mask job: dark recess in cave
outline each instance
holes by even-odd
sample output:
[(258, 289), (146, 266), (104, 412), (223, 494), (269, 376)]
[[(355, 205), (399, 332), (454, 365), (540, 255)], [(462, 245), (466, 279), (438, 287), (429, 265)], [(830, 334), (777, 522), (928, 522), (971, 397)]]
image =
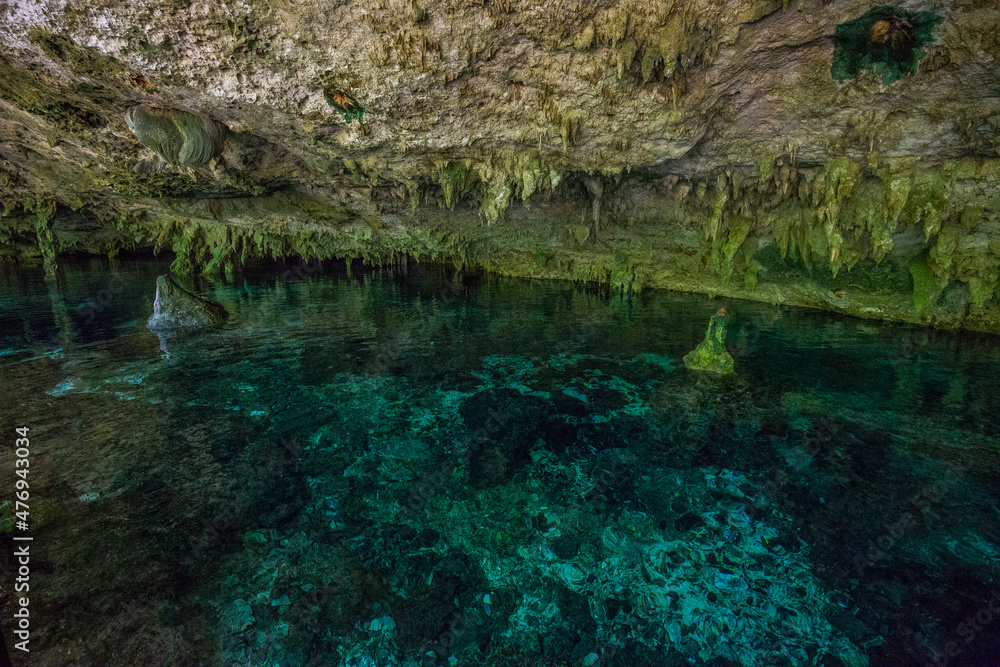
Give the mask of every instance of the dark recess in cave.
[(835, 31), (831, 76), (839, 82), (856, 77), (863, 71), (869, 71), (881, 77), (884, 84), (888, 85), (907, 75), (915, 74), (918, 62), (924, 55), (924, 46), (933, 40), (933, 30), (943, 19), (932, 12), (913, 12), (890, 6), (881, 6), (872, 9), (857, 19), (840, 24)]

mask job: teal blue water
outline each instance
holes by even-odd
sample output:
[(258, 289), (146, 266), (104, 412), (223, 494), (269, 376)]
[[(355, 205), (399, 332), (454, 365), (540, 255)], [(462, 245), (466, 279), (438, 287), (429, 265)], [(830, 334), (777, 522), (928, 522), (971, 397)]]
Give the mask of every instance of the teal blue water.
[[(13, 649), (9, 568), (2, 576), (4, 640), (15, 664), (50, 665), (991, 665), (1000, 664), (1000, 445), (1000, 354), (995, 337), (873, 322), (763, 304), (653, 291), (627, 297), (596, 287), (480, 276), (432, 266), (346, 272), (343, 266), (282, 264), (237, 279), (189, 285), (223, 304), (233, 316), (221, 329), (159, 336), (144, 327), (165, 260), (65, 262), (56, 285), (46, 285), (40, 270), (12, 269), (0, 277), (0, 476), (5, 544), (12, 545), (13, 428), (28, 425), (31, 437), (31, 662)], [(711, 315), (723, 305), (731, 312), (728, 344), (737, 372), (724, 378), (687, 371), (680, 358), (699, 344)]]

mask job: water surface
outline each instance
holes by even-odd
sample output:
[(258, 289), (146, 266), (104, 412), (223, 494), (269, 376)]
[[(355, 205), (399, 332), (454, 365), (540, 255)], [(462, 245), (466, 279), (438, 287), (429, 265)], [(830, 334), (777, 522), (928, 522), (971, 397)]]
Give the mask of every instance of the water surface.
[[(902, 665), (937, 664), (989, 666), (1000, 651), (1000, 545), (998, 433), (1000, 354), (992, 337), (846, 319), (818, 312), (654, 291), (626, 298), (596, 287), (473, 276), (438, 266), (346, 274), (342, 266), (287, 265), (193, 288), (223, 303), (233, 316), (221, 330), (166, 336), (145, 329), (157, 278), (168, 261), (73, 262), (61, 267), (59, 286), (45, 284), (40, 270), (10, 270), (0, 277), (0, 485), (13, 489), (13, 428), (31, 428), (32, 665)], [(722, 304), (732, 311), (729, 344), (738, 371), (728, 379), (685, 371), (680, 358), (700, 341), (709, 318)], [(3, 577), (5, 642), (11, 646), (11, 571)], [(11, 545), (12, 506), (6, 503), (2, 528)]]

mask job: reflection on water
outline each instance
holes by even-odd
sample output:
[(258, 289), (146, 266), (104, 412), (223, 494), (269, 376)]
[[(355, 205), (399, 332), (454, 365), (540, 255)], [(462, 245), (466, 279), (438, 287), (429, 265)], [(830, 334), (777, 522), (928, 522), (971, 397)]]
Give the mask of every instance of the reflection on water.
[[(199, 286), (233, 315), (220, 331), (155, 335), (144, 327), (165, 262), (93, 263), (64, 266), (57, 291), (37, 270), (10, 271), (0, 282), (0, 410), (6, 443), (15, 425), (29, 425), (32, 438), (32, 665), (356, 665), (873, 665), (994, 663), (1000, 648), (1000, 534), (997, 487), (1000, 356), (993, 338), (836, 318), (822, 313), (654, 292), (627, 299), (582, 286), (472, 277), (437, 268), (347, 276), (333, 267), (263, 272), (235, 283)], [(722, 379), (689, 373), (680, 362), (721, 304), (733, 311), (729, 342), (738, 373)], [(5, 445), (0, 466), (2, 488), (13, 488), (13, 458)], [(3, 529), (9, 545), (13, 507), (4, 503)]]

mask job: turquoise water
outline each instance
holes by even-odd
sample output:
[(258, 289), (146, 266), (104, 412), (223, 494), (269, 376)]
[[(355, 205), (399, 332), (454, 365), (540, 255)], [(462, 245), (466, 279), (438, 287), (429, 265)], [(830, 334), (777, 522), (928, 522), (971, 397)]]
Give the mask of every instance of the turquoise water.
[[(169, 260), (66, 263), (58, 287), (46, 285), (40, 270), (10, 270), (0, 277), (0, 482), (7, 500), (14, 485), (13, 428), (28, 425), (31, 437), (31, 662), (13, 649), (10, 569), (3, 574), (5, 642), (15, 664), (50, 665), (996, 665), (1000, 648), (1000, 520), (999, 355), (996, 338), (877, 323), (761, 304), (650, 291), (627, 299), (597, 287), (463, 275), (441, 266), (347, 273), (343, 266), (286, 265), (195, 288), (222, 303), (233, 316), (220, 330), (161, 337), (145, 328), (158, 276)], [(711, 314), (724, 304), (732, 313), (728, 342), (737, 374), (722, 379), (688, 372), (680, 359), (700, 342)], [(4, 543), (12, 546), (12, 506), (3, 507)]]

